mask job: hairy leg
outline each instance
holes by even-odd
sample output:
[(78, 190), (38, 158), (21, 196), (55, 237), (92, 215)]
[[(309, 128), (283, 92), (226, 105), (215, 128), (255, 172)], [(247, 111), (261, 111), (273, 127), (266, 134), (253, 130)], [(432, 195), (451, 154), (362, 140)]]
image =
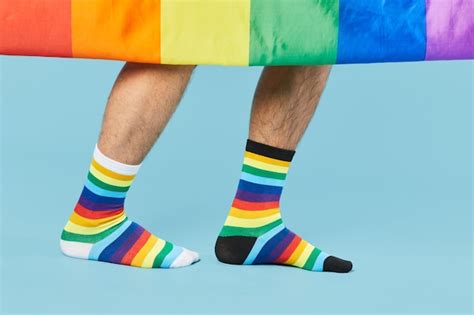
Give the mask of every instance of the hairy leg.
[(296, 148), (304, 133), (313, 115), (325, 86), (330, 70), (328, 66), (300, 66), (296, 67), (268, 67), (264, 69), (255, 94), (250, 122), (249, 138), (246, 148), (240, 181), (231, 209), (217, 240), (215, 250), (217, 258), (222, 262), (234, 264), (280, 264), (289, 265), (313, 271), (349, 272), (352, 268), (351, 262), (327, 254), (288, 229), (283, 222), (280, 212), (280, 198), (288, 170)]
[(174, 66), (127, 63), (120, 73), (114, 85), (107, 104), (98, 146), (103, 153), (114, 160), (129, 164), (140, 164), (149, 151), (173, 114), (183, 94), (195, 66)]
[(140, 225), (132, 221), (126, 216), (124, 206), (126, 194), (133, 181), (142, 161), (166, 125), (180, 100), (191, 75), (193, 67), (185, 66), (169, 66), (127, 63), (117, 78), (108, 101), (99, 142), (95, 149), (93, 158), (84, 188), (74, 210), (61, 235), (60, 245), (64, 254), (73, 257), (147, 268), (171, 268), (187, 266), (199, 260), (199, 254), (166, 241), (150, 233)]
[(294, 150), (301, 139), (314, 113), (324, 89), (330, 72), (331, 66), (298, 66), (296, 67), (266, 67), (263, 72), (259, 81), (254, 98), (250, 122), (249, 138), (255, 141), (288, 150)]

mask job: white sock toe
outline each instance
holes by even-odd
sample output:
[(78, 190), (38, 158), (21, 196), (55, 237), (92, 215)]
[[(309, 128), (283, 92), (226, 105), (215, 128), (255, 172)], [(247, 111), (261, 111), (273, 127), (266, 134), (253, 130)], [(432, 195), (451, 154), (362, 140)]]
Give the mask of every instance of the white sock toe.
[(188, 250), (193, 257), (193, 262), (196, 262), (200, 260), (200, 258), (199, 253), (198, 253), (194, 251)]
[(199, 260), (199, 254), (195, 252), (188, 250), (189, 249), (184, 249), (182, 253), (177, 257), (170, 267), (173, 268), (177, 268), (186, 266), (190, 265)]

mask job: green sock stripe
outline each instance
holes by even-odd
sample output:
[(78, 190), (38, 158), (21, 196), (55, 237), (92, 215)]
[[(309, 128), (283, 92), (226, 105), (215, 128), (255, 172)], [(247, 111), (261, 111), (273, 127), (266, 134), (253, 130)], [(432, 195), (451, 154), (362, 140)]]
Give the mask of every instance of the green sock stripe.
[(168, 254), (172, 251), (173, 247), (173, 244), (166, 242), (165, 246), (163, 248), (155, 258), (154, 262), (153, 263), (153, 268), (157, 268), (161, 266), (162, 263)]
[(116, 225), (102, 232), (95, 234), (88, 235), (84, 234), (78, 234), (70, 232), (63, 230), (61, 237), (62, 240), (69, 241), (88, 243), (95, 243), (103, 239), (104, 239), (111, 234), (127, 221), (128, 220), (123, 220), (123, 221)]
[(317, 248), (314, 248), (312, 252), (308, 258), (304, 266), (303, 265), (303, 269), (310, 270), (312, 270), (317, 258), (321, 252), (321, 250)]
[(234, 236), (239, 236), (258, 237), (273, 229), (275, 227), (281, 224), (282, 224), (282, 219), (279, 219), (275, 221), (263, 226), (255, 228), (250, 228), (230, 226), (224, 226), (221, 231), (219, 235), (219, 236), (223, 237)]
[(124, 187), (116, 186), (105, 183), (99, 179), (95, 177), (92, 173), (89, 172), (88, 174), (88, 178), (92, 183), (101, 188), (106, 190), (120, 192), (125, 192), (129, 190), (130, 186)]
[(285, 173), (281, 173), (269, 171), (257, 168), (244, 164), (242, 168), (242, 171), (253, 175), (270, 178), (276, 179), (283, 180), (286, 178), (287, 174)]

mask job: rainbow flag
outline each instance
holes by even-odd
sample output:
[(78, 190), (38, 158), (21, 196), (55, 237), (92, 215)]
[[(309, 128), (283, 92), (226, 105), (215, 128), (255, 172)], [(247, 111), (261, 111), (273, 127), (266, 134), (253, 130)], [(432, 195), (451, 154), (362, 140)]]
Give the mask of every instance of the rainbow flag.
[(463, 59), (474, 59), (474, 0), (0, 0), (0, 54), (105, 59), (152, 63), (179, 64), (258, 65), (305, 65)]

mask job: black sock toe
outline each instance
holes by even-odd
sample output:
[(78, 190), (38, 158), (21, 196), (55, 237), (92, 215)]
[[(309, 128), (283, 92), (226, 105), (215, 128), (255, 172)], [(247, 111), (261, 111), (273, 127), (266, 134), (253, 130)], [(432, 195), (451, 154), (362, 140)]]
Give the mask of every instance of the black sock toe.
[(344, 260), (333, 256), (329, 256), (325, 259), (323, 267), (323, 271), (331, 272), (344, 273), (351, 271), (353, 266), (351, 261)]

